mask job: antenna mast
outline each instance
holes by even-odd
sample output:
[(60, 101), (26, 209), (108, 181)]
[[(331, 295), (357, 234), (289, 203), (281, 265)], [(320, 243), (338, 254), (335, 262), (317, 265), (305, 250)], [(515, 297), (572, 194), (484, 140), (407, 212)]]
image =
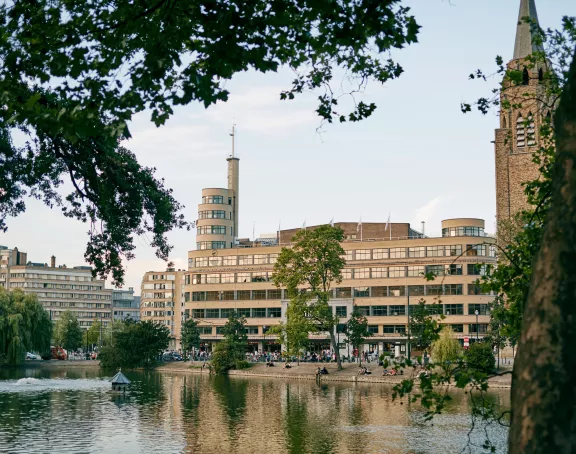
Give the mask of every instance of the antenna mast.
[(233, 122), (232, 131), (230, 134), (230, 135), (232, 138), (232, 158), (236, 157), (235, 156), (235, 125)]

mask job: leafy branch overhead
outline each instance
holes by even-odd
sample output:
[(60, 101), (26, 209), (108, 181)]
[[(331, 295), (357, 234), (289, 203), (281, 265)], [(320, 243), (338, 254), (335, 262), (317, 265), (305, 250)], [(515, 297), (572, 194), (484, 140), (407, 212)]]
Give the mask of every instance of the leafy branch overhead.
[[(337, 110), (341, 96), (361, 91), (370, 80), (382, 83), (399, 76), (403, 69), (384, 53), (416, 42), (419, 26), (399, 0), (384, 2), (376, 0), (333, 1), (317, 0), (184, 1), (166, 0), (73, 2), (60, 0), (39, 0), (35, 2), (6, 1), (0, 4), (0, 188), (0, 229), (7, 230), (7, 217), (20, 215), (25, 209), (25, 198), (31, 196), (64, 210), (64, 214), (90, 224), (86, 259), (95, 266), (95, 272), (103, 278), (112, 272), (115, 284), (123, 283), (122, 259), (133, 257), (133, 235), (149, 235), (159, 258), (167, 259), (170, 249), (165, 236), (170, 229), (185, 227), (179, 205), (150, 168), (141, 168), (133, 154), (118, 145), (119, 140), (131, 138), (128, 125), (135, 114), (147, 110), (157, 127), (167, 122), (176, 107), (198, 101), (207, 107), (230, 97), (225, 85), (235, 74), (251, 70), (267, 74), (286, 66), (296, 73), (292, 85), (278, 95), (283, 99), (292, 99), (303, 91), (321, 89), (317, 111), (323, 121), (358, 121), (372, 114), (375, 104), (354, 101), (351, 112)], [(342, 77), (352, 88), (333, 91), (334, 77)], [(17, 147), (12, 140), (16, 129), (25, 134), (26, 143)], [(74, 190), (63, 197), (63, 182), (70, 181)]]

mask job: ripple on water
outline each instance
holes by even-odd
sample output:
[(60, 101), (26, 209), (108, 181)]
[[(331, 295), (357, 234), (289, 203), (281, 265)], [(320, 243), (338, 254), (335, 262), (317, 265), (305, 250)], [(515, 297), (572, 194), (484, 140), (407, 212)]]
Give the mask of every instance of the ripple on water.
[(26, 377), (16, 380), (0, 381), (0, 393), (19, 393), (42, 392), (69, 391), (80, 391), (101, 390), (110, 388), (110, 383), (104, 379), (39, 379)]

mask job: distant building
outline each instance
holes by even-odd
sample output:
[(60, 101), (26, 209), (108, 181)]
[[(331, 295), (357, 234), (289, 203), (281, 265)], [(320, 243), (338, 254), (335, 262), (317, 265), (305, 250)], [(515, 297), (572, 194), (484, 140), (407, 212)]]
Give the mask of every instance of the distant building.
[(169, 348), (175, 350), (180, 348), (181, 329), (182, 317), (182, 300), (184, 270), (176, 270), (173, 268), (167, 268), (165, 272), (151, 271), (144, 274), (141, 286), (140, 319), (143, 321), (149, 320), (166, 326), (170, 331), (170, 344)]
[(140, 320), (140, 309), (139, 305), (140, 301), (140, 297), (134, 297), (134, 291), (132, 287), (127, 290), (121, 290), (113, 289), (112, 294), (113, 318), (115, 320), (121, 320), (123, 321), (129, 318), (135, 321)]
[[(548, 68), (543, 66), (531, 68), (527, 58), (535, 52), (541, 50), (533, 42), (533, 28), (522, 19), (527, 16), (538, 25), (538, 17), (534, 0), (521, 0), (516, 35), (513, 59), (507, 64), (509, 69), (523, 70), (523, 83), (514, 86), (508, 81), (504, 82), (504, 89), (501, 93), (501, 102), (507, 100), (513, 107), (500, 110), (500, 127), (495, 132), (495, 151), (497, 222), (513, 218), (515, 214), (529, 207), (523, 184), (539, 177), (539, 165), (533, 162), (534, 154), (542, 143), (539, 134), (543, 118), (551, 115), (550, 106), (546, 106), (544, 88), (542, 84), (544, 76)], [(521, 104), (521, 108), (515, 107)]]
[(6, 246), (0, 245), (0, 287), (7, 287), (6, 283), (8, 279), (7, 271), (11, 266), (25, 264), (27, 260), (27, 254), (24, 252), (20, 252), (18, 248), (10, 249)]
[(80, 266), (69, 268), (65, 265), (56, 266), (56, 257), (52, 255), (50, 265), (43, 263), (24, 262), (27, 254), (18, 252), (16, 248), (10, 253), (5, 253), (6, 249), (2, 249), (3, 264), (0, 270), (0, 285), (12, 290), (18, 288), (27, 293), (36, 294), (40, 302), (49, 313), (52, 320), (57, 320), (62, 312), (69, 310), (77, 316), (81, 327), (88, 328), (95, 319), (102, 320), (104, 326), (107, 326), (112, 316), (112, 289), (105, 289), (105, 281), (92, 278), (92, 267)]

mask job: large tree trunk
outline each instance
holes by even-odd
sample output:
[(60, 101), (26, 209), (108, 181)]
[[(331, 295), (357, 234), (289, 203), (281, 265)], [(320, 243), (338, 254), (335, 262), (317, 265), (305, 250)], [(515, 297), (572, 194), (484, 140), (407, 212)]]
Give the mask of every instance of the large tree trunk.
[(336, 340), (336, 337), (332, 329), (329, 331), (330, 335), (331, 343), (334, 349), (336, 358), (337, 366), (337, 370), (342, 370), (342, 368), (339, 350)]
[(523, 326), (515, 362), (512, 385), (512, 423), (509, 438), (509, 454), (551, 454), (576, 453), (576, 173), (574, 169), (576, 162), (576, 55), (571, 67), (568, 84), (564, 88), (560, 104), (556, 113), (556, 160), (553, 186), (552, 202), (539, 252), (534, 262), (531, 286), (524, 313)]

